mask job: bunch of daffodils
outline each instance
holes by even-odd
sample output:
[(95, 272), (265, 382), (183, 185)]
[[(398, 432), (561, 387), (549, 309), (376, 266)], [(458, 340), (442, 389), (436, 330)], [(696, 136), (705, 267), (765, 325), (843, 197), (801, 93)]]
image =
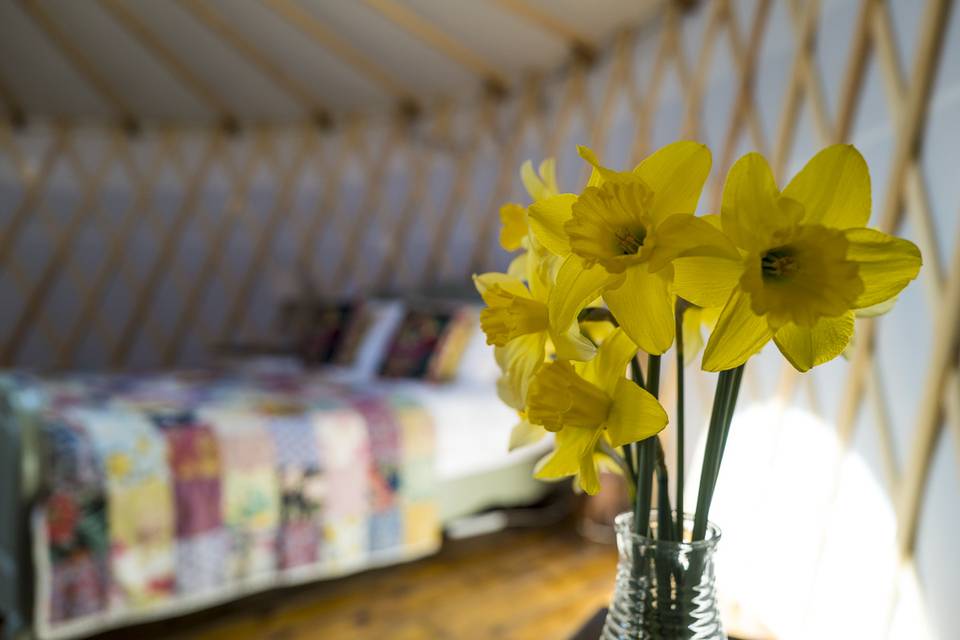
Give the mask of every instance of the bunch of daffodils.
[[(601, 466), (625, 474), (635, 502), (635, 522), (648, 523), (655, 477), (661, 514), (670, 514), (665, 465), (658, 435), (669, 418), (658, 400), (660, 356), (674, 346), (678, 361), (678, 441), (682, 443), (683, 369), (702, 353), (701, 369), (719, 372), (692, 538), (702, 538), (745, 363), (771, 340), (793, 367), (802, 373), (843, 353), (853, 337), (855, 316), (889, 309), (894, 298), (918, 273), (923, 260), (915, 244), (867, 227), (871, 206), (870, 176), (864, 159), (852, 145), (834, 145), (819, 152), (781, 191), (765, 158), (753, 152), (737, 160), (726, 177), (719, 214), (694, 215), (711, 167), (711, 152), (701, 144), (682, 140), (658, 150), (629, 172), (605, 168), (591, 150), (580, 146), (579, 154), (593, 169), (580, 193), (559, 192), (553, 160), (544, 161), (536, 172), (529, 161), (520, 170), (531, 204), (508, 203), (500, 209), (502, 247), (519, 253), (505, 273), (484, 273), (473, 278), (486, 305), (480, 322), (501, 369), (498, 394), (519, 416), (511, 437), (511, 448), (527, 445), (553, 431), (555, 449), (537, 465), (536, 476), (547, 480), (573, 476), (578, 486), (590, 494), (598, 492)], [(677, 525), (659, 526), (660, 536), (682, 536), (682, 504), (677, 504)], [(676, 500), (682, 500), (682, 449), (678, 447)], [(640, 354), (645, 354), (645, 376)]]

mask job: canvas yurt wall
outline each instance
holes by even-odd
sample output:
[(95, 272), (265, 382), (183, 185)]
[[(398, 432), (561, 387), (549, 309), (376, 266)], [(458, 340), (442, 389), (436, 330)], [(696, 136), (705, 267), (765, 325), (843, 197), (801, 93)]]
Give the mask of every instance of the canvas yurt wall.
[[(746, 397), (734, 427), (732, 460), (763, 460), (763, 465), (727, 463), (716, 515), (738, 513), (727, 537), (741, 562), (729, 587), (765, 611), (767, 625), (788, 637), (819, 637), (816, 629), (848, 625), (851, 637), (884, 637), (888, 630), (927, 629), (933, 637), (949, 638), (959, 626), (960, 560), (954, 545), (960, 518), (960, 402), (957, 347), (960, 330), (960, 163), (960, 13), (950, 0), (836, 0), (820, 2), (735, 0), (660, 4), (650, 18), (588, 56), (585, 51), (551, 73), (534, 74), (502, 91), (497, 86), (413, 107), (283, 124), (179, 124), (145, 121), (134, 128), (87, 120), (11, 117), (0, 123), (0, 361), (5, 366), (48, 368), (152, 367), (201, 364), (209, 345), (224, 340), (254, 339), (271, 331), (278, 301), (309, 286), (325, 296), (470, 292), (470, 273), (504, 268), (510, 258), (497, 245), (499, 203), (526, 200), (517, 171), (522, 160), (556, 156), (561, 187), (576, 191), (587, 175), (574, 145), (589, 144), (612, 166), (623, 167), (678, 136), (701, 139), (714, 150), (714, 170), (700, 210), (715, 211), (724, 170), (742, 153), (756, 149), (767, 154), (782, 184), (822, 145), (853, 141), (866, 157), (873, 177), (873, 226), (911, 238), (924, 252), (924, 271), (887, 316), (860, 321), (853, 352), (801, 378), (770, 347), (747, 366)], [(43, 64), (68, 66), (91, 100), (112, 101), (100, 73), (53, 38)], [(1, 14), (25, 29), (42, 29), (28, 11), (4, 7)], [(10, 116), (30, 115), (9, 85), (0, 89)], [(689, 402), (693, 415), (711, 399), (706, 379)], [(775, 553), (786, 560), (772, 569), (767, 561)], [(792, 583), (771, 585), (772, 574)]]

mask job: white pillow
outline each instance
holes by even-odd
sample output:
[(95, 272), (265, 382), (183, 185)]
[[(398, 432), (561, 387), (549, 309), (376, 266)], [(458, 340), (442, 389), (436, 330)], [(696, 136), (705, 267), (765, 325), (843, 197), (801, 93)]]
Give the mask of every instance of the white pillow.
[(350, 368), (355, 376), (362, 381), (370, 380), (376, 377), (385, 356), (391, 340), (405, 313), (405, 303), (400, 300), (377, 300), (373, 299), (364, 302), (365, 306), (363, 312), (369, 314), (371, 320), (357, 349), (355, 359)]

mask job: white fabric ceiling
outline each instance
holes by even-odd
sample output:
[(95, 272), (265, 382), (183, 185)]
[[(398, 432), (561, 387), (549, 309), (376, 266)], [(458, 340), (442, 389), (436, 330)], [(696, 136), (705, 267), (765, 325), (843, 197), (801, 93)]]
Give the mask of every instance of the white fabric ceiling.
[(531, 72), (548, 72), (563, 65), (575, 47), (600, 49), (619, 31), (640, 24), (659, 0), (282, 0), (14, 0), (0, 3), (0, 101), (7, 112), (90, 119), (128, 118), (185, 122), (209, 122), (227, 118), (243, 121), (290, 122), (323, 113), (381, 110), (406, 102), (427, 105), (443, 97), (469, 101), (491, 83), (510, 86)]

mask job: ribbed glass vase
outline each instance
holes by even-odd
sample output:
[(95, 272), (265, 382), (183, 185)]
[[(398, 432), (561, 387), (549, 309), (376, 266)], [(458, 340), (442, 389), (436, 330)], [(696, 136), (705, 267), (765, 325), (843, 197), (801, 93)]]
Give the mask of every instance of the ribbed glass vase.
[[(720, 618), (715, 587), (714, 555), (720, 536), (720, 529), (710, 523), (704, 540), (695, 542), (664, 541), (657, 539), (657, 516), (655, 511), (651, 516), (651, 537), (636, 535), (633, 525), (633, 513), (621, 513), (615, 520), (619, 558), (614, 596), (607, 615), (601, 640), (711, 640), (725, 638)], [(688, 539), (693, 522), (692, 515), (684, 515), (684, 530)]]

